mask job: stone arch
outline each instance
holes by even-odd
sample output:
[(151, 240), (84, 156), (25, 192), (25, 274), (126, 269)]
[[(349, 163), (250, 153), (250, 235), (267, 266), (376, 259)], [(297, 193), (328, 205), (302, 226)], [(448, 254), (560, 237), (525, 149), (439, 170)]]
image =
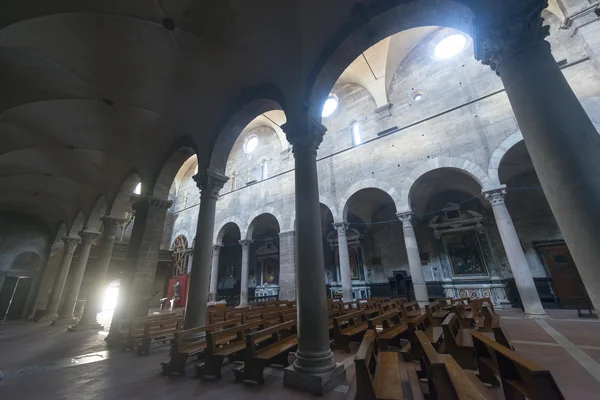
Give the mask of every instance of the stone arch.
[(254, 229), (254, 220), (261, 215), (268, 214), (274, 217), (278, 224), (280, 233), (282, 231), (283, 223), (283, 219), (280, 213), (272, 207), (264, 207), (264, 208), (257, 210), (253, 213), (250, 216), (247, 220), (247, 223), (241, 232), (241, 237), (251, 240)]
[[(123, 182), (117, 193), (114, 198), (111, 205), (107, 211), (107, 213), (115, 217), (122, 218), (126, 215), (124, 214), (129, 211), (129, 204), (132, 194), (136, 187), (142, 180), (139, 174), (134, 172), (127, 177)], [(142, 191), (146, 189), (142, 187)]]
[(488, 173), (490, 180), (491, 185), (493, 185), (497, 187), (501, 185), (498, 171), (503, 158), (510, 149), (517, 144), (523, 141), (522, 133), (519, 131), (507, 137), (494, 151), (490, 159), (488, 167)]
[(230, 109), (229, 113), (225, 115), (219, 134), (212, 148), (208, 165), (210, 170), (221, 174), (225, 174), (226, 166), (229, 155), (237, 139), (247, 126), (258, 116), (272, 110), (284, 110), (285, 106), (285, 100), (283, 95), (279, 88), (272, 84), (267, 84), (251, 88), (245, 91)]
[(490, 180), (486, 172), (476, 164), (470, 161), (464, 159), (451, 157), (436, 157), (422, 163), (414, 169), (412, 171), (405, 180), (403, 187), (401, 198), (401, 202), (397, 206), (398, 212), (410, 212), (410, 192), (415, 182), (422, 176), (428, 172), (438, 169), (445, 168), (453, 169), (462, 171), (471, 177), (483, 188), (487, 188), (491, 187)]
[[(338, 214), (337, 209), (333, 201), (326, 197), (320, 194), (319, 197), (319, 202), (328, 208), (332, 214), (334, 222), (338, 222)], [(289, 220), (290, 224), (285, 231), (295, 231), (295, 221), (296, 217), (295, 208), (292, 211), (291, 216)], [(282, 226), (282, 231), (284, 231), (283, 228)]]
[[(348, 201), (354, 194), (361, 190), (371, 188), (379, 189), (388, 194), (393, 200), (398, 210), (402, 200), (400, 195), (392, 185), (386, 182), (372, 178), (368, 178), (355, 183), (347, 190), (340, 200), (339, 207), (342, 211), (342, 214), (336, 217), (340, 218), (333, 221), (337, 222), (341, 222), (346, 220), (348, 209)], [(336, 218), (335, 214), (333, 218)]]
[(184, 229), (179, 229), (175, 234), (171, 236), (169, 247), (171, 250), (173, 247), (173, 245), (176, 239), (181, 236), (185, 238), (187, 244), (190, 249), (193, 243), (190, 240), (191, 236), (188, 231)]
[(96, 201), (95, 205), (89, 215), (85, 224), (85, 229), (91, 231), (98, 232), (102, 223), (101, 218), (106, 214), (107, 210), (107, 206), (106, 199), (102, 196)]
[(142, 194), (149, 194), (161, 200), (167, 200), (172, 186), (179, 171), (193, 155), (197, 155), (196, 147), (191, 139), (186, 137), (176, 141), (167, 152), (161, 167), (155, 179), (149, 183), (150, 187), (145, 189), (142, 182)]
[(424, 26), (439, 26), (453, 28), (472, 36), (477, 9), (473, 2), (469, 0), (456, 1), (452, 0), (423, 0), (416, 2), (381, 2), (371, 5), (357, 4), (353, 9), (351, 20), (330, 37), (329, 42), (325, 44), (316, 64), (309, 75), (306, 94), (302, 104), (308, 104), (310, 112), (316, 116), (320, 116), (323, 105), (336, 81), (350, 64), (364, 51), (385, 38), (401, 31)]
[(68, 235), (71, 236), (78, 235), (79, 232), (84, 228), (85, 218), (82, 211), (79, 211), (75, 218), (72, 222), (70, 226), (68, 231)]
[[(223, 220), (219, 224), (215, 224), (216, 228), (214, 234), (215, 240), (215, 244), (221, 244), (225, 233), (226, 229), (225, 229), (228, 224), (232, 224), (236, 226), (241, 233), (241, 229), (242, 223), (237, 216), (230, 216)], [(194, 240), (195, 243), (195, 237)], [(244, 236), (239, 236), (242, 237)]]

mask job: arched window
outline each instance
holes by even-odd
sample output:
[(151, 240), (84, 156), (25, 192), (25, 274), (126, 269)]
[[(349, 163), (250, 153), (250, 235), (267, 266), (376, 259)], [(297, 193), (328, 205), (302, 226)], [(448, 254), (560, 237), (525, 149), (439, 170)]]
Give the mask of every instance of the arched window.
[(265, 160), (261, 162), (261, 180), (263, 180), (267, 179), (268, 175), (267, 165), (267, 161)]
[(173, 246), (173, 276), (178, 276), (186, 273), (188, 265), (189, 259), (188, 243), (186, 238), (182, 234), (175, 239)]
[(231, 183), (231, 191), (235, 190), (236, 186), (236, 174), (234, 171), (231, 175), (230, 179)]
[(359, 145), (363, 142), (361, 140), (360, 129), (360, 125), (357, 121), (351, 125), (352, 141), (354, 146)]
[(141, 195), (141, 183), (142, 182), (138, 183), (133, 192), (134, 194)]

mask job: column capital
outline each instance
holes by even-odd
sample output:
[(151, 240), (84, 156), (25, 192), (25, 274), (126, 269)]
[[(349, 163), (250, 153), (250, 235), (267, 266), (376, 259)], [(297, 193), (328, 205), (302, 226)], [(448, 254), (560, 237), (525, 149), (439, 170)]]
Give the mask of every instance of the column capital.
[(407, 212), (399, 213), (396, 214), (399, 219), (402, 223), (404, 228), (405, 227), (412, 227), (412, 219), (413, 215), (414, 215), (412, 211)]
[(220, 252), (223, 245), (218, 244), (214, 244), (212, 247), (212, 254), (215, 255), (219, 255)]
[(76, 237), (67, 236), (62, 239), (63, 240), (65, 244), (65, 248), (66, 252), (72, 254), (74, 253), (77, 246), (81, 241), (81, 239), (77, 237)]
[(82, 239), (82, 243), (85, 245), (86, 244), (91, 244), (94, 240), (100, 236), (100, 232), (86, 231), (81, 230), (78, 234)]
[(334, 222), (336, 223), (332, 223), (332, 225), (337, 231), (338, 236), (341, 235), (346, 235), (348, 227), (350, 226), (350, 223), (344, 222)]
[(316, 154), (317, 150), (323, 139), (323, 137), (326, 131), (326, 127), (322, 124), (311, 114), (308, 112), (298, 118), (290, 120), (280, 127), (286, 134), (286, 138), (291, 145), (294, 153), (295, 154), (299, 152), (310, 152)]
[(475, 57), (485, 65), (489, 66), (499, 76), (501, 75), (502, 65), (516, 54), (533, 46), (544, 45), (550, 50), (550, 44), (544, 40), (549, 34), (549, 26), (542, 25), (544, 20), (541, 16), (542, 11), (548, 6), (547, 0), (520, 0), (513, 6), (506, 6), (512, 14), (496, 20), (491, 24), (485, 24), (480, 20), (476, 22)]
[(140, 207), (147, 206), (161, 211), (166, 212), (173, 202), (169, 200), (163, 200), (159, 198), (148, 195), (146, 196), (142, 196), (139, 201), (135, 202), (132, 206), (134, 210), (138, 209)]
[(204, 172), (194, 175), (193, 178), (201, 192), (201, 199), (218, 199), (220, 191), (229, 178), (219, 173), (206, 169)]
[(242, 249), (248, 249), (253, 242), (252, 240), (239, 240), (239, 242), (242, 247)]
[(505, 203), (506, 188), (504, 186), (500, 188), (488, 190), (483, 192), (485, 199), (493, 206), (500, 205), (504, 205)]
[(108, 237), (112, 237), (116, 236), (116, 232), (119, 227), (128, 220), (125, 218), (121, 218), (109, 215), (104, 215), (101, 219), (103, 223), (103, 231)]

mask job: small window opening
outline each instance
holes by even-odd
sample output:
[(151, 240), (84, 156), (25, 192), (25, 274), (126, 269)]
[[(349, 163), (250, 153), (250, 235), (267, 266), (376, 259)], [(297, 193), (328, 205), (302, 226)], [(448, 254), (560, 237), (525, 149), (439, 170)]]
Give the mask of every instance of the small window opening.
[(361, 138), (360, 131), (360, 127), (359, 123), (354, 123), (351, 128), (352, 133), (352, 137), (353, 145), (359, 145), (362, 143)]

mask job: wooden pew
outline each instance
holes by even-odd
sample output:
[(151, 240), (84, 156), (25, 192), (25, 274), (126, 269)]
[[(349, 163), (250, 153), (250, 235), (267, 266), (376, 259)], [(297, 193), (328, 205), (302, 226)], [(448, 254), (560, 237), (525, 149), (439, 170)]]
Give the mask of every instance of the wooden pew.
[[(263, 330), (252, 333), (246, 335), (246, 344), (244, 366), (235, 369), (235, 377), (236, 381), (253, 381), (260, 384), (264, 384), (263, 372), (265, 367), (271, 364), (280, 365), (285, 367), (289, 366), (288, 359), (289, 353), (297, 347), (296, 321), (292, 320), (284, 323), (272, 326)], [(264, 339), (270, 336), (270, 339)]]
[(446, 353), (450, 354), (458, 363), (462, 368), (474, 370), (476, 369), (476, 362), (471, 333), (473, 330), (463, 328), (457, 315), (451, 312), (442, 324)]
[[(479, 324), (478, 326), (481, 331), (491, 332), (493, 326), (499, 326), (499, 318), (495, 312), (492, 301), (488, 298), (483, 298), (481, 299), (475, 299), (470, 302), (471, 310), (473, 313), (474, 317)], [(488, 318), (484, 318), (487, 314)]]
[[(202, 327), (185, 330), (181, 330), (175, 333), (175, 337), (170, 352), (170, 361), (167, 363), (162, 363), (162, 367), (163, 375), (185, 375), (185, 365), (188, 357), (196, 355), (200, 358), (207, 346), (206, 335), (202, 336), (203, 333), (213, 332), (222, 330), (237, 326), (241, 324), (241, 319), (233, 319), (228, 321), (224, 321)], [(234, 332), (230, 338), (235, 339), (237, 336)]]
[(360, 304), (358, 301), (344, 302), (343, 301), (338, 303), (337, 304), (339, 308), (342, 313), (350, 313), (358, 311), (362, 309)]
[(143, 337), (146, 322), (170, 318), (176, 316), (175, 312), (165, 314), (148, 316), (125, 320), (120, 321), (119, 330), (119, 334), (123, 350), (133, 349), (135, 345), (135, 341)]
[(433, 302), (425, 306), (426, 312), (429, 316), (434, 326), (440, 326), (446, 317), (450, 312), (443, 310), (441, 304), (437, 302)]
[(466, 329), (474, 329), (477, 325), (477, 321), (474, 316), (472, 311), (467, 311), (464, 306), (463, 302), (456, 302), (452, 308), (452, 313), (456, 314), (460, 322), (462, 327)]
[(417, 301), (414, 302), (411, 302), (402, 304), (402, 308), (406, 314), (407, 317), (412, 318), (417, 317), (423, 314)]
[(494, 399), (492, 395), (484, 385), (476, 384), (475, 377), (465, 372), (450, 355), (439, 355), (422, 332), (416, 332), (417, 344), (420, 348), (421, 378), (427, 378), (427, 382), (429, 389), (429, 394), (428, 398), (439, 400), (479, 400)]
[(362, 337), (368, 328), (368, 324), (366, 315), (364, 311), (358, 311), (353, 313), (343, 314), (333, 319), (334, 324), (333, 328), (334, 332), (334, 348), (336, 349), (345, 351), (349, 353), (350, 349), (349, 345), (352, 340), (357, 338), (362, 339)]
[(392, 311), (399, 312), (399, 305), (397, 302), (393, 301), (386, 301), (388, 302), (383, 302), (379, 304), (379, 309), (381, 314), (384, 314)]
[[(375, 331), (376, 338), (378, 346), (383, 351), (387, 350), (389, 343), (397, 347), (401, 347), (400, 342), (400, 338), (407, 335), (408, 329), (408, 325), (395, 310), (370, 319), (368, 319), (368, 329), (371, 329)], [(378, 331), (375, 329), (379, 326), (382, 326), (382, 330)]]
[(407, 321), (408, 325), (408, 337), (411, 345), (410, 349), (404, 349), (402, 353), (404, 359), (408, 361), (421, 358), (420, 349), (417, 342), (416, 336), (416, 332), (419, 331), (423, 332), (425, 336), (434, 347), (436, 347), (441, 343), (443, 335), (443, 328), (434, 326), (426, 313), (416, 318), (410, 319)]
[(479, 372), (479, 376), (482, 381), (491, 385), (499, 385), (497, 377), (499, 377), (504, 394), (506, 400), (521, 400), (525, 398), (532, 400), (565, 400), (563, 395), (550, 372), (546, 369), (531, 361), (526, 359), (517, 353), (490, 339), (480, 332), (472, 332), (473, 341)]
[(368, 330), (365, 334), (355, 358), (356, 378), (356, 400), (376, 400), (383, 399), (387, 400), (404, 399), (400, 370), (397, 353), (393, 352), (378, 351), (375, 338), (375, 334), (373, 330)]
[(148, 354), (151, 343), (158, 341), (166, 342), (174, 337), (175, 332), (183, 326), (184, 320), (184, 316), (174, 316), (161, 319), (156, 319), (149, 321), (144, 324), (144, 329), (141, 341), (137, 348), (137, 354)]
[(221, 379), (221, 367), (225, 356), (231, 361), (240, 359), (243, 355), (246, 345), (246, 335), (254, 331), (262, 330), (264, 328), (262, 320), (257, 320), (231, 328), (220, 331), (207, 333), (207, 346), (205, 352), (205, 363), (201, 366), (196, 366), (196, 373), (199, 378), (211, 378)]
[(265, 310), (259, 307), (260, 308), (255, 308), (248, 310), (243, 311), (241, 314), (242, 323), (247, 323), (253, 321), (261, 320), (262, 316), (265, 311)]
[(448, 297), (450, 298), (446, 298), (438, 299), (437, 301), (440, 305), (440, 306), (443, 310), (450, 311), (455, 303), (457, 301), (453, 298), (452, 298)]

